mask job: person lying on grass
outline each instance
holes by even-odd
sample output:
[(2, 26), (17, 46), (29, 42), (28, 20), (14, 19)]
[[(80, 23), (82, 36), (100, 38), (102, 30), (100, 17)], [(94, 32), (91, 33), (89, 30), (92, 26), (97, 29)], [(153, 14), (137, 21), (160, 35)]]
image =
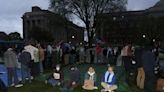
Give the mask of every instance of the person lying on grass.
[(108, 69), (103, 76), (102, 80), (101, 85), (104, 89), (101, 90), (101, 92), (115, 92), (113, 91), (117, 89), (116, 81), (116, 77), (113, 70), (113, 66), (108, 66)]
[(50, 76), (49, 77), (45, 82), (46, 84), (50, 84), (50, 85), (54, 86), (58, 85), (56, 86), (60, 86), (64, 80), (63, 72), (60, 65), (56, 65), (56, 69), (55, 67), (53, 74)]
[(80, 73), (79, 69), (75, 66), (71, 66), (69, 74), (69, 80), (67, 81), (65, 81), (64, 85), (61, 89), (60, 87), (60, 92), (73, 92), (74, 89), (79, 85), (80, 81)]
[(96, 76), (97, 78), (96, 73), (93, 67), (90, 67), (88, 71), (85, 75), (85, 77), (84, 84), (82, 88), (86, 90), (90, 90), (99, 89), (95, 86), (96, 84), (96, 79), (97, 81)]

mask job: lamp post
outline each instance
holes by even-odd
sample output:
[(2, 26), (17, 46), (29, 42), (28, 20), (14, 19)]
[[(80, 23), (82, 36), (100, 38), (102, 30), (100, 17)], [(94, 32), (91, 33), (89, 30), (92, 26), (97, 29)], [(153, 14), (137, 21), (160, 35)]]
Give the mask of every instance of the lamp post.
[(76, 38), (74, 37), (76, 36), (72, 36), (72, 39)]
[(141, 36), (144, 38), (146, 38), (146, 35)]

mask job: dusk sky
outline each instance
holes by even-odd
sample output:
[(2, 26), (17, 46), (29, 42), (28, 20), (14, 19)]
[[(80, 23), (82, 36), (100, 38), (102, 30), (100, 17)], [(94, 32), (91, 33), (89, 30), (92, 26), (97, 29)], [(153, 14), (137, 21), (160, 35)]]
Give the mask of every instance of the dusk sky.
[[(23, 31), (22, 24), (22, 20), (21, 18), (24, 13), (27, 12), (31, 11), (31, 7), (34, 6), (38, 6), (42, 8), (43, 9), (48, 9), (49, 5), (49, 0), (0, 0), (0, 31), (3, 31), (7, 33), (14, 32), (18, 32), (22, 34), (22, 29)], [(143, 10), (153, 6), (155, 4), (160, 0), (128, 0), (128, 2), (127, 9), (130, 10)], [(80, 21), (76, 21), (74, 22), (78, 22)], [(78, 24), (80, 24), (79, 22)]]

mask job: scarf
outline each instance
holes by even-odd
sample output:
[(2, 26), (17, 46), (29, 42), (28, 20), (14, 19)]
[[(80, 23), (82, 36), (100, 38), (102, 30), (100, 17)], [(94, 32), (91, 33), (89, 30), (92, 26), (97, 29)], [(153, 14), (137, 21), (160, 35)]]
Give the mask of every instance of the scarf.
[(89, 79), (90, 80), (94, 80), (94, 76), (95, 72), (91, 73), (92, 72), (88, 72), (89, 76), (90, 76)]
[(111, 73), (107, 71), (105, 74), (105, 82), (110, 83), (111, 83), (114, 75), (113, 71), (112, 73)]

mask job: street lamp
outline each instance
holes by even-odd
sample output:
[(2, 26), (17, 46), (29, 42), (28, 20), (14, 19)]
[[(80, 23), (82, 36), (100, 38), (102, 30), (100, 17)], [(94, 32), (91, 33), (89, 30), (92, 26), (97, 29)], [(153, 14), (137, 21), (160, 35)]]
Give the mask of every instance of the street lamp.
[(157, 40), (153, 39), (153, 43), (154, 42)]
[(143, 35), (143, 38), (146, 38), (146, 35)]
[(72, 39), (76, 38), (74, 37), (76, 36), (72, 36)]
[(122, 20), (124, 17), (125, 16), (122, 16)]
[(113, 17), (114, 22), (116, 19), (116, 17)]

